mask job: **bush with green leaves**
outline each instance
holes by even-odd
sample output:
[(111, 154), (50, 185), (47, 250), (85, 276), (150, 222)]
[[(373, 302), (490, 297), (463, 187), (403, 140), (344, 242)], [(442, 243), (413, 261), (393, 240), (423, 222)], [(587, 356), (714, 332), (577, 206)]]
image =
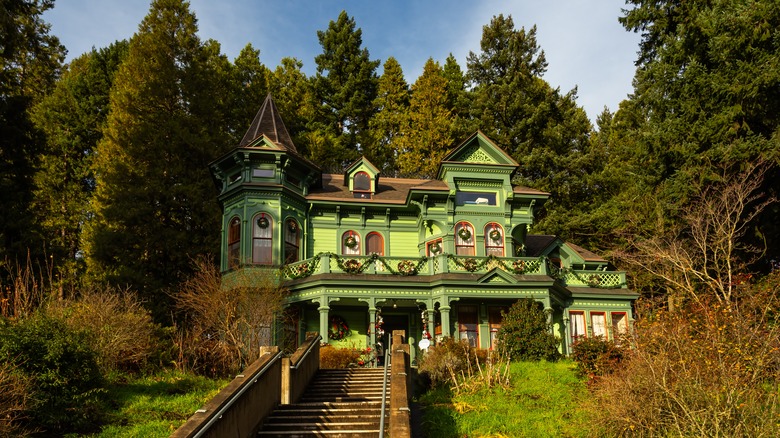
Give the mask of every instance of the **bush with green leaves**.
[(507, 356), (513, 361), (536, 361), (540, 360), (555, 361), (560, 358), (559, 348), (560, 340), (551, 331), (551, 325), (548, 321), (548, 315), (543, 308), (541, 303), (532, 299), (520, 299), (506, 312), (502, 312), (502, 324), (497, 335), (497, 348), (501, 356)]
[(616, 370), (624, 356), (624, 349), (613, 342), (602, 337), (584, 337), (577, 340), (572, 346), (572, 358), (576, 363), (578, 374), (582, 377), (587, 377), (591, 379), (609, 374)]
[(101, 415), (102, 378), (98, 365), (96, 353), (90, 348), (86, 334), (72, 329), (58, 319), (39, 313), (17, 322), (0, 321), (0, 362), (10, 364), (30, 379), (32, 389), (27, 403), (29, 423), (47, 433), (82, 432), (95, 427)]

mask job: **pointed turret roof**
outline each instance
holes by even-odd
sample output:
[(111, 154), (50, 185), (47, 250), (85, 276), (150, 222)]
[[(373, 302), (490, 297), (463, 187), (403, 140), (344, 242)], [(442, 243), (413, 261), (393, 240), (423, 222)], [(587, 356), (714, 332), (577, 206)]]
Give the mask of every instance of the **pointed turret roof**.
[(239, 144), (239, 147), (247, 146), (259, 137), (265, 135), (267, 138), (283, 147), (289, 151), (297, 153), (297, 150), (287, 130), (270, 93), (269, 93), (265, 99), (260, 109), (251, 124), (248, 130)]

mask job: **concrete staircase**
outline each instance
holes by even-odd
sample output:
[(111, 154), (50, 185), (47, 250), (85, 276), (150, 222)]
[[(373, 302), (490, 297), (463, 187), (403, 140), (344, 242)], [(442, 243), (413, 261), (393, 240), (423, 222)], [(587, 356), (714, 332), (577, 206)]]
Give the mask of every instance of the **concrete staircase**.
[[(258, 436), (295, 437), (324, 437), (335, 438), (358, 437), (379, 437), (379, 431), (383, 376), (383, 369), (357, 368), (353, 369), (320, 369), (314, 377), (299, 401), (293, 404), (279, 406), (265, 422)], [(388, 388), (388, 406), (389, 404), (389, 386)]]

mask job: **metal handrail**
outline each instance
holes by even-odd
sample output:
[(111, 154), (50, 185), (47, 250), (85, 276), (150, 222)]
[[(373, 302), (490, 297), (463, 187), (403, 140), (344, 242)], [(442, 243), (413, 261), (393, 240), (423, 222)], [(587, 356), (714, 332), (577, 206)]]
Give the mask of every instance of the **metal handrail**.
[[(213, 415), (205, 425), (201, 427), (199, 431), (193, 435), (193, 438), (198, 438), (204, 435), (213, 424), (222, 418), (224, 414), (253, 384), (257, 383), (259, 377), (282, 356), (282, 352), (277, 352), (274, 357), (265, 364), (262, 369), (255, 373), (251, 382), (247, 382), (242, 386), (240, 390), (233, 394), (229, 400)], [(272, 353), (263, 353), (261, 357), (266, 355)]]
[(289, 367), (292, 369), (298, 369), (299, 366), (303, 361), (306, 358), (317, 343), (321, 342), (322, 338), (321, 335), (316, 335), (318, 336), (314, 339), (313, 339), (309, 346), (296, 363), (295, 365)]
[(387, 387), (388, 381), (387, 374), (391, 356), (390, 353), (391, 348), (385, 349), (384, 369), (384, 373), (382, 393), (382, 398), (380, 418), (380, 430), (379, 437), (384, 438), (385, 427), (384, 425), (385, 421), (386, 401)]

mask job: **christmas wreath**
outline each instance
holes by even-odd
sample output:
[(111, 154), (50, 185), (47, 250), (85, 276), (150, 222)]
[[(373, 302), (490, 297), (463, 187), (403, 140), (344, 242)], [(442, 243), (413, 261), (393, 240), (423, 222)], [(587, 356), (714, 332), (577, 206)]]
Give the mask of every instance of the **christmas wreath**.
[(470, 239), (472, 235), (471, 231), (467, 228), (463, 227), (458, 230), (458, 236), (463, 240), (468, 240)]
[(399, 262), (397, 266), (399, 272), (403, 275), (412, 275), (416, 274), (417, 270), (416, 264), (410, 260), (404, 260)]
[(348, 235), (344, 240), (344, 244), (347, 248), (352, 249), (356, 248), (358, 244), (358, 243), (357, 239), (352, 235)]
[(349, 259), (343, 262), (343, 267), (346, 272), (351, 273), (355, 273), (359, 272), (362, 266), (362, 265), (359, 260), (353, 259)]
[(261, 216), (261, 217), (257, 219), (257, 224), (259, 228), (264, 229), (268, 227), (269, 225), (269, 221), (265, 216)]
[(339, 316), (335, 315), (330, 318), (330, 325), (329, 329), (328, 338), (334, 340), (341, 340), (349, 336), (350, 336), (351, 332), (345, 320)]
[(435, 255), (441, 252), (441, 246), (439, 242), (433, 242), (429, 247), (430, 253)]
[(472, 272), (476, 271), (478, 264), (476, 260), (472, 258), (468, 258), (462, 262), (463, 266), (467, 271)]
[(496, 229), (492, 229), (494, 230), (490, 231), (489, 236), (491, 240), (498, 242), (501, 238), (502, 237), (500, 231)]
[(526, 268), (526, 264), (524, 260), (515, 260), (512, 265), (513, 267), (514, 272), (518, 274), (522, 274), (524, 273)]
[(292, 233), (296, 233), (298, 229), (298, 226), (296, 222), (292, 220), (288, 221), (288, 228), (291, 234)]

